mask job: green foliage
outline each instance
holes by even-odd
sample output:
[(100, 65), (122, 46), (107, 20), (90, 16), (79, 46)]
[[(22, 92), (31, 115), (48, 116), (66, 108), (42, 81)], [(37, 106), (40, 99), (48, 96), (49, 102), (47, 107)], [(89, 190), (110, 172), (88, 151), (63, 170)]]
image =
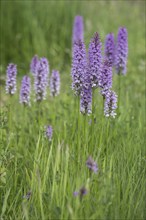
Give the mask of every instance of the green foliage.
[[(145, 132), (144, 115), (145, 109), (143, 104), (145, 88), (143, 82), (143, 76), (145, 59), (144, 42), (144, 2), (110, 1), (1, 1), (2, 20), (1, 24), (2, 36), (1, 50), (2, 54), (2, 63), (1, 70), (3, 74), (7, 63), (12, 61), (18, 63), (19, 75), (26, 73), (29, 69), (30, 60), (34, 54), (48, 57), (52, 69), (57, 67), (61, 72), (61, 94), (54, 99), (50, 97), (48, 92), (47, 100), (42, 103), (39, 109), (37, 103), (33, 102), (33, 94), (31, 107), (25, 108), (19, 104), (19, 90), (20, 79), (18, 75), (18, 93), (13, 97), (5, 96), (4, 84), (1, 89), (3, 109), (1, 107), (0, 122), (0, 188), (1, 192), (0, 211), (2, 219), (28, 219), (32, 220), (49, 219), (119, 219), (145, 219), (145, 159), (144, 138)], [(112, 31), (116, 34), (119, 26), (124, 25), (128, 28), (129, 45), (128, 74), (121, 78), (120, 114), (113, 120), (109, 120), (103, 117), (102, 100), (97, 89), (95, 93), (95, 119), (94, 129), (89, 122), (92, 116), (86, 118), (78, 113), (78, 101), (73, 95), (70, 87), (71, 83), (70, 74), (71, 42), (71, 36), (73, 19), (76, 14), (84, 15), (85, 27), (85, 38), (87, 46), (94, 31), (99, 31), (102, 41), (107, 33)], [(85, 164), (89, 154), (97, 161), (99, 169), (98, 174), (90, 173)], [(44, 125), (52, 124), (53, 130), (53, 142), (48, 142), (44, 135)], [(85, 185), (88, 191), (81, 202), (78, 197), (73, 197), (73, 192)], [(114, 74), (114, 90), (118, 93), (118, 76)]]

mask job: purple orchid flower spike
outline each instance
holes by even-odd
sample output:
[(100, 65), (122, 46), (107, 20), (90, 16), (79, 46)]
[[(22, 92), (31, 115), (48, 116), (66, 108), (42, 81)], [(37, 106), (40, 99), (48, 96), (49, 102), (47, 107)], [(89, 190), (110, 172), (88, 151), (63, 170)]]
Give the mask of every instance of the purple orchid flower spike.
[(34, 76), (36, 73), (37, 69), (37, 65), (39, 61), (39, 59), (37, 55), (36, 55), (32, 58), (30, 66), (30, 71)]
[(90, 70), (87, 66), (86, 71), (84, 77), (83, 85), (82, 88), (80, 96), (80, 111), (82, 114), (86, 114), (90, 115), (92, 112), (92, 89), (90, 75)]
[(98, 87), (99, 85), (99, 80), (101, 72), (102, 66), (102, 46), (98, 32), (97, 34), (96, 32), (93, 38), (92, 38), (90, 43), (89, 46), (89, 62), (90, 74), (90, 78), (92, 87)]
[(125, 75), (127, 71), (127, 66), (126, 68), (127, 64), (128, 50), (128, 36), (127, 29), (124, 27), (120, 27), (118, 31), (117, 41), (116, 45), (115, 60), (115, 65), (117, 74), (121, 74), (120, 73)]
[(79, 43), (74, 43), (73, 47), (74, 47), (73, 53), (72, 66), (71, 72), (72, 78), (72, 89), (74, 90), (74, 94), (77, 96), (79, 96), (81, 92), (83, 84), (84, 77), (86, 73), (87, 62), (86, 51), (85, 44), (81, 41), (77, 42)]
[(47, 89), (48, 83), (49, 67), (48, 60), (45, 58), (41, 58), (37, 64), (36, 69), (36, 74), (34, 76), (34, 88), (36, 96), (36, 101), (40, 102), (41, 101), (46, 99)]
[(31, 86), (30, 79), (27, 75), (23, 77), (21, 86), (20, 95), (20, 103), (24, 104), (25, 105), (30, 105), (30, 98)]
[(97, 173), (98, 169), (98, 167), (96, 163), (92, 158), (93, 157), (89, 156), (86, 162), (86, 165), (89, 169), (90, 170), (94, 172), (95, 173)]
[(6, 85), (6, 93), (12, 95), (14, 95), (17, 89), (16, 86), (16, 79), (17, 71), (17, 67), (16, 65), (11, 63), (11, 64), (8, 65), (7, 70)]
[(60, 91), (60, 76), (59, 71), (55, 70), (53, 70), (52, 73), (50, 80), (50, 92), (51, 96), (55, 96), (59, 95)]
[(84, 31), (83, 18), (82, 16), (76, 16), (74, 20), (73, 31), (73, 43), (80, 41), (83, 41), (84, 37), (83, 35)]
[(53, 130), (52, 126), (48, 125), (49, 126), (45, 126), (45, 134), (49, 141), (53, 140), (52, 139), (53, 134)]
[(118, 114), (116, 114), (117, 104), (117, 96), (115, 92), (110, 90), (105, 94), (104, 112), (104, 115), (107, 117), (111, 117), (116, 118), (114, 117)]
[(109, 63), (112, 67), (114, 64), (115, 52), (115, 48), (114, 35), (113, 33), (109, 33), (106, 37), (105, 44), (105, 59), (108, 60)]
[(103, 96), (104, 98), (106, 93), (112, 86), (112, 68), (108, 61), (109, 60), (105, 60), (103, 63), (103, 65), (100, 77), (99, 84), (99, 85), (101, 89), (101, 93)]

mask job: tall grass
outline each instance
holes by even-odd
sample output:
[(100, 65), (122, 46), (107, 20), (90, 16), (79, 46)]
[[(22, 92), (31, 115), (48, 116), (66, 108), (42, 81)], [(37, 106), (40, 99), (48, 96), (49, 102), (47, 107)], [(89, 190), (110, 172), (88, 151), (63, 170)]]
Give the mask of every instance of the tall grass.
[[(1, 90), (3, 107), (2, 106), (0, 118), (1, 122), (0, 180), (1, 194), (0, 207), (2, 219), (109, 219), (145, 219), (146, 215), (145, 210), (145, 160), (144, 155), (145, 151), (144, 142), (145, 129), (144, 118), (145, 108), (143, 104), (145, 87), (143, 83), (144, 61), (144, 4), (140, 2), (97, 2), (61, 1), (53, 2), (16, 1), (10, 2), (2, 1), (3, 14), (1, 23), (2, 31), (2, 72), (4, 73), (5, 65), (11, 61), (18, 63), (20, 75), (28, 70), (30, 59), (36, 53), (41, 56), (48, 56), (52, 68), (56, 67), (61, 70), (61, 94), (54, 99), (49, 96), (49, 91), (47, 98), (40, 107), (40, 120), (38, 124), (38, 104), (32, 101), (31, 107), (25, 108), (19, 104), (19, 93), (12, 98), (5, 95), (4, 85)], [(94, 98), (94, 113), (95, 121), (94, 125), (89, 123), (92, 116), (86, 118), (78, 113), (77, 102), (71, 91), (70, 68), (71, 46), (71, 34), (73, 18), (77, 14), (84, 15), (85, 25), (85, 37), (87, 45), (94, 31), (99, 31), (102, 41), (106, 33), (112, 31), (117, 34), (117, 28), (122, 25), (126, 26), (129, 34), (129, 49), (128, 72), (126, 77), (121, 77), (121, 84), (120, 115), (115, 119), (107, 119), (103, 115), (102, 97), (99, 96), (99, 91), (95, 89)], [(90, 173), (85, 163), (90, 154), (98, 164), (98, 174)], [(52, 124), (53, 130), (53, 138), (51, 143), (44, 137), (44, 125)], [(73, 192), (80, 189), (84, 185), (88, 191), (81, 201), (78, 197), (73, 197)], [(118, 92), (118, 76), (114, 75), (113, 88)], [(30, 199), (24, 197), (31, 191)], [(11, 111), (9, 111), (9, 102)]]

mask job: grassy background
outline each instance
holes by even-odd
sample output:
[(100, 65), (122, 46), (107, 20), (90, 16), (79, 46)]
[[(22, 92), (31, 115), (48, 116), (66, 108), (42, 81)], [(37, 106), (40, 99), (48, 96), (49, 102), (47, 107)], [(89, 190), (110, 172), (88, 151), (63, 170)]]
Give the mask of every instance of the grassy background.
[[(1, 1), (1, 64), (0, 68), (1, 74), (1, 101), (2, 105), (1, 110), (1, 156), (0, 160), (1, 170), (1, 217), (5, 219), (111, 219), (145, 219), (146, 215), (144, 211), (145, 199), (145, 156), (144, 141), (145, 129), (144, 118), (145, 108), (144, 104), (145, 92), (144, 78), (145, 63), (145, 1)], [(88, 122), (90, 118), (85, 119), (82, 115), (78, 116), (77, 101), (73, 95), (70, 87), (71, 83), (70, 75), (72, 27), (74, 16), (78, 14), (84, 16), (85, 30), (85, 40), (87, 47), (94, 32), (98, 31), (103, 43), (106, 34), (110, 32), (117, 34), (118, 26), (125, 26), (128, 31), (129, 52), (128, 63), (128, 71), (126, 76), (121, 78), (122, 84), (120, 115), (114, 120), (107, 120), (103, 117), (102, 108), (102, 101), (97, 90), (95, 95), (96, 113), (96, 123), (94, 127), (94, 132), (90, 133), (92, 129)], [(32, 102), (31, 109), (24, 109), (19, 103), (19, 86), (22, 75), (29, 72), (30, 61), (34, 54), (45, 56), (49, 59), (51, 71), (54, 67), (61, 72), (61, 94), (55, 100), (50, 98), (48, 93), (47, 100), (40, 105), (41, 119), (38, 121), (38, 105)], [(6, 66), (10, 61), (18, 64), (18, 93), (11, 99), (5, 95), (4, 83)], [(98, 175), (90, 174), (85, 164), (89, 154), (97, 161), (99, 168)], [(44, 137), (43, 130), (45, 124), (52, 124), (54, 131), (53, 141), (49, 144)], [(85, 184), (89, 192), (81, 202), (73, 196), (73, 192), (81, 187)], [(118, 76), (114, 75), (113, 89), (118, 93)], [(22, 198), (31, 189), (32, 195), (29, 201)], [(78, 127), (78, 118), (80, 123)]]

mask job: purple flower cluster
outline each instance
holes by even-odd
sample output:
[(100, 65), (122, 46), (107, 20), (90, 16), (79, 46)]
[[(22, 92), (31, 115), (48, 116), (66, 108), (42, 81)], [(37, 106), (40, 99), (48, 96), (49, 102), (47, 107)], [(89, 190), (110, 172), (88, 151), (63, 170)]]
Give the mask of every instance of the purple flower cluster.
[(86, 162), (87, 167), (92, 171), (95, 173), (97, 173), (98, 169), (96, 162), (93, 160), (91, 156), (89, 156), (88, 160)]
[(99, 36), (98, 32), (97, 34), (96, 32), (94, 36), (91, 40), (89, 47), (89, 59), (90, 75), (91, 83), (92, 87), (97, 87), (99, 82), (99, 78), (101, 73), (102, 65), (102, 54), (101, 52), (102, 46)]
[(101, 89), (101, 94), (104, 95), (105, 95), (106, 91), (108, 91), (112, 86), (112, 68), (108, 61), (106, 59), (103, 63), (102, 70), (100, 76), (99, 85)]
[(86, 52), (85, 45), (82, 41), (78, 41), (78, 43), (74, 43), (73, 48), (74, 46), (73, 52), (72, 69), (71, 68), (72, 82), (72, 88), (74, 91), (75, 95), (79, 96), (81, 92), (84, 78), (85, 74), (86, 74), (87, 62)]
[(6, 85), (6, 93), (9, 93), (7, 94), (13, 95), (16, 91), (16, 79), (17, 71), (17, 67), (16, 65), (11, 63), (11, 64), (8, 65), (7, 70)]
[[(110, 89), (112, 88), (112, 67), (115, 63), (115, 56), (121, 56), (122, 52), (122, 47), (118, 45), (121, 43), (123, 37), (119, 37), (118, 33), (118, 39), (117, 43), (116, 48), (120, 48), (115, 50), (114, 34), (112, 32), (106, 36), (105, 45), (105, 49), (104, 62), (102, 55), (102, 45), (98, 33), (95, 33), (94, 37), (90, 41), (88, 53), (88, 60), (87, 58), (85, 45), (83, 41), (83, 22), (82, 17), (78, 16), (74, 19), (73, 38), (72, 62), (71, 76), (72, 74), (72, 88), (74, 91), (75, 95), (80, 96), (80, 109), (81, 113), (86, 114), (90, 114), (92, 111), (92, 88), (101, 87), (101, 93), (105, 99), (105, 106), (107, 105), (108, 97), (110, 93)], [(126, 45), (123, 41), (123, 46), (126, 52)], [(113, 106), (113, 113), (117, 107), (113, 105)], [(118, 51), (118, 55), (115, 55), (115, 51)], [(110, 115), (113, 115), (112, 110)], [(126, 36), (124, 41), (126, 42)], [(114, 100), (114, 95), (112, 96)], [(115, 94), (114, 91), (112, 94)]]
[(34, 76), (36, 73), (37, 69), (37, 65), (39, 61), (39, 59), (37, 55), (36, 55), (32, 58), (30, 66), (30, 71)]
[(53, 70), (52, 73), (50, 80), (50, 90), (51, 96), (57, 96), (60, 92), (60, 76), (59, 71), (55, 70)]
[(28, 76), (24, 76), (22, 80), (21, 88), (20, 93), (20, 103), (24, 104), (25, 105), (30, 105), (30, 95), (31, 87), (30, 78)]
[(122, 27), (120, 27), (118, 33), (116, 46), (115, 59), (115, 64), (116, 70), (118, 74), (123, 73), (121, 74), (126, 74), (127, 57), (128, 55), (128, 36), (126, 28)]
[(74, 20), (73, 33), (73, 43), (77, 43), (79, 41), (83, 41), (84, 36), (83, 35), (84, 29), (83, 20), (82, 16), (76, 16)]
[(48, 60), (45, 58), (41, 58), (38, 62), (36, 68), (36, 72), (34, 76), (34, 87), (36, 95), (36, 101), (41, 101), (45, 99), (46, 97), (48, 82), (49, 67)]
[(114, 64), (115, 50), (114, 33), (113, 35), (113, 33), (109, 33), (106, 37), (105, 44), (105, 59), (108, 60), (109, 63), (112, 67)]
[[(92, 114), (92, 89), (98, 87), (101, 89), (101, 93), (105, 100), (104, 113), (106, 117), (115, 117), (116, 113), (115, 111), (117, 107), (117, 96), (115, 92), (111, 91), (112, 85), (112, 67), (115, 65), (116, 70), (118, 74), (126, 74), (126, 70), (128, 51), (128, 36), (126, 28), (120, 27), (118, 31), (117, 41), (115, 45), (114, 38), (114, 34), (110, 33), (106, 36), (105, 45), (104, 56), (102, 56), (102, 44), (100, 40), (99, 34), (96, 32), (90, 42), (87, 57), (83, 34), (84, 30), (83, 19), (81, 16), (76, 16), (74, 20), (73, 34), (72, 43), (72, 66), (71, 70), (72, 82), (72, 89), (75, 95), (80, 97), (80, 112), (83, 114)], [(40, 58), (36, 55), (32, 58), (30, 66), (30, 70), (34, 77), (34, 87), (36, 99), (38, 102), (43, 100), (46, 98), (48, 82), (49, 70), (49, 65), (48, 60), (44, 57)], [(15, 64), (9, 64), (7, 68), (6, 93), (13, 95), (16, 91), (16, 82), (17, 68)], [(30, 89), (31, 91), (30, 79), (28, 76), (24, 76), (22, 80), (20, 95), (20, 102), (26, 105), (30, 105)], [(58, 70), (53, 70), (50, 80), (50, 92), (51, 96), (57, 96), (60, 91), (60, 76)], [(94, 162), (90, 156), (88, 159), (88, 167), (89, 167), (90, 162), (93, 166)], [(95, 171), (97, 167), (89, 168)], [(94, 107), (94, 101), (93, 104)]]
[(45, 134), (49, 141), (51, 141), (52, 140), (53, 132), (52, 126), (48, 125), (49, 126), (45, 126)]
[(105, 97), (104, 110), (104, 114), (106, 117), (110, 117), (110, 116), (114, 118), (115, 118), (116, 114), (117, 104), (117, 96), (115, 92), (110, 90), (106, 93)]

